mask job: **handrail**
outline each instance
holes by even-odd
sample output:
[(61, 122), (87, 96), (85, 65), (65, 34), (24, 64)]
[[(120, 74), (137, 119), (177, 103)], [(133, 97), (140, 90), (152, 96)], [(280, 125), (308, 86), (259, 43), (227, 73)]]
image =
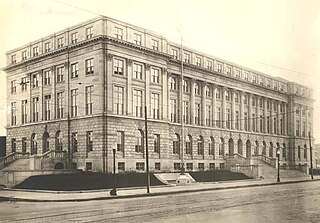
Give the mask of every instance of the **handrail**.
[(238, 153), (233, 153), (235, 154), (226, 154), (227, 157), (232, 158), (239, 158), (244, 160), (248, 159), (242, 155)]

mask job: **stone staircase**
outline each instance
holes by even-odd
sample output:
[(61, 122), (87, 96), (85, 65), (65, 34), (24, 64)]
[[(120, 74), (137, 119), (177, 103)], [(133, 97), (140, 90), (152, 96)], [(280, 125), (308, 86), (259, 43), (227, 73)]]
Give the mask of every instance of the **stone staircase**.
[(17, 159), (13, 162), (9, 164), (0, 170), (1, 172), (8, 171), (20, 171), (29, 170), (30, 168), (30, 159), (28, 158), (20, 158), (22, 159)]

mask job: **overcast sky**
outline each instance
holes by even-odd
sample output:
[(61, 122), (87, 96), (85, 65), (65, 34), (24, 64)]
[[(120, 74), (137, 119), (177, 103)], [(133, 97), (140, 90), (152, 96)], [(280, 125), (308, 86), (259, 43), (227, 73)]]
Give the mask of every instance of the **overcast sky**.
[[(277, 76), (306, 85), (314, 89), (314, 100), (320, 97), (320, 0), (290, 0), (286, 1), (282, 0), (225, 0), (221, 1), (207, 0), (81, 0), (0, 0), (0, 25), (1, 29), (0, 42), (0, 67), (5, 67), (5, 52), (68, 27), (92, 18), (99, 14), (104, 15), (146, 28), (161, 34), (170, 40), (179, 41), (181, 31), (185, 45), (215, 56), (237, 63), (273, 76)], [(5, 135), (5, 115), (8, 110), (6, 106), (6, 90), (5, 73), (1, 71), (0, 76), (0, 135)], [(320, 110), (320, 104), (319, 100), (314, 103), (315, 109), (314, 113), (315, 119), (314, 126), (315, 136), (320, 144), (320, 119), (317, 114)]]

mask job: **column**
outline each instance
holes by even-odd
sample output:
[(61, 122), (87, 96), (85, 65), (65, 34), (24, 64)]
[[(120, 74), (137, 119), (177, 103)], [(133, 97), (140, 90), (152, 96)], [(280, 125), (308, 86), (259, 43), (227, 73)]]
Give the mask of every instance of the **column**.
[(227, 121), (226, 114), (226, 93), (227, 89), (228, 88), (224, 87), (222, 89), (222, 121), (221, 125), (222, 123), (221, 127), (224, 128), (226, 128), (226, 119)]
[[(260, 119), (260, 104), (261, 96), (257, 96), (257, 100), (256, 109), (257, 107), (256, 112), (256, 121), (257, 119), (256, 124), (256, 132), (261, 132)], [(261, 147), (260, 144), (259, 146)]]
[(194, 125), (195, 123), (194, 111), (195, 105), (195, 88), (194, 84), (195, 86), (195, 81), (192, 79), (190, 82), (191, 97), (190, 102), (190, 114), (191, 124)]
[(211, 126), (216, 127), (216, 93), (217, 87), (216, 85), (212, 85), (212, 92), (213, 96), (212, 103), (212, 115), (213, 125)]
[(204, 83), (202, 85), (202, 96), (201, 111), (201, 124), (202, 126), (206, 126), (206, 91), (207, 85), (208, 84)]
[(236, 92), (233, 88), (231, 91), (231, 98), (232, 102), (231, 107), (231, 129), (235, 129), (235, 124), (236, 120), (235, 115), (236, 111), (235, 113), (235, 96)]
[(132, 83), (133, 67), (132, 65), (133, 63), (131, 59), (127, 59), (127, 76), (126, 93), (126, 100), (125, 98), (126, 104), (126, 111), (124, 111), (124, 114), (128, 114), (126, 115), (131, 116), (133, 111), (132, 104), (131, 89)]
[(274, 133), (273, 129), (274, 131), (274, 121), (273, 123), (274, 115), (274, 100), (270, 100), (270, 134), (273, 134)]
[(57, 111), (56, 104), (57, 106), (56, 99), (56, 93), (57, 95), (56, 88), (56, 77), (55, 66), (52, 66), (51, 69), (51, 73), (52, 77), (51, 75), (52, 86), (51, 91), (52, 89), (51, 94), (51, 106), (50, 104), (51, 111), (51, 115), (52, 119), (56, 119), (57, 118), (56, 115), (56, 109)]
[[(287, 135), (287, 121), (288, 123), (287, 114), (288, 116), (287, 111), (287, 106), (285, 102), (283, 105), (283, 115), (284, 113), (283, 118), (283, 120), (284, 124), (283, 122), (284, 131), (284, 135)], [(288, 149), (288, 146), (287, 147)]]
[[(164, 106), (160, 106), (161, 105), (161, 101), (159, 107), (160, 111), (160, 120), (161, 118), (166, 121), (167, 121), (169, 116), (168, 115), (169, 108), (170, 104), (170, 102), (171, 101), (167, 100), (167, 95), (169, 94), (165, 94), (168, 92), (168, 73), (166, 68), (163, 68), (162, 71), (162, 105)], [(162, 117), (161, 115), (162, 113)]]
[(252, 114), (252, 94), (248, 94), (248, 131), (252, 131), (252, 121), (253, 123)]
[[(150, 94), (150, 71), (151, 67), (150, 64), (145, 64), (145, 90), (144, 94), (145, 105), (147, 105), (147, 116), (150, 117), (151, 117), (151, 111)], [(144, 109), (143, 107), (142, 112), (144, 115)], [(145, 115), (142, 116), (145, 117)]]
[(299, 136), (301, 137), (302, 135), (302, 110), (303, 108), (300, 104), (298, 110), (299, 108), (300, 122)]
[[(277, 129), (277, 134), (280, 135), (281, 133), (281, 121), (280, 123), (281, 116), (281, 112), (280, 108), (281, 104), (280, 101), (277, 105), (277, 126), (278, 124)], [(283, 123), (283, 120), (282, 121)]]
[(263, 101), (264, 105), (263, 115), (264, 121), (263, 119), (264, 125), (264, 127), (263, 132), (266, 133), (267, 133), (267, 105), (268, 99), (266, 98), (264, 98), (264, 103)]
[(240, 130), (242, 130), (243, 132), (244, 128), (244, 92), (241, 91), (240, 94)]
[[(43, 86), (44, 81), (43, 80), (43, 68), (41, 71), (40, 69), (38, 73), (39, 75), (38, 85), (39, 87), (39, 99), (38, 106), (39, 106), (38, 110), (39, 112), (38, 117), (38, 121), (43, 121), (44, 119), (44, 105), (43, 107), (44, 103)], [(68, 65), (67, 64), (66, 69), (68, 69)]]

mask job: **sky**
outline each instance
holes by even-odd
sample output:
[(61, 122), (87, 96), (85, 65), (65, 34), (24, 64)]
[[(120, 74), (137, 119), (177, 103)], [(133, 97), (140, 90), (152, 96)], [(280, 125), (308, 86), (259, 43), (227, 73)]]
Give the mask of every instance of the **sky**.
[[(226, 0), (222, 1), (208, 0), (88, 0), (0, 0), (0, 25), (1, 29), (0, 42), (0, 67), (6, 67), (5, 53), (9, 50), (23, 45), (68, 27), (82, 22), (100, 15), (104, 15), (154, 31), (166, 37), (172, 41), (179, 42), (182, 35), (184, 45), (214, 56), (239, 64), (272, 76), (276, 76), (306, 85), (314, 89), (314, 135), (316, 143), (320, 143), (320, 119), (318, 115), (320, 108), (320, 82), (320, 0)], [(6, 105), (6, 89), (5, 72), (0, 71), (0, 135), (5, 135), (6, 114), (9, 110)]]

